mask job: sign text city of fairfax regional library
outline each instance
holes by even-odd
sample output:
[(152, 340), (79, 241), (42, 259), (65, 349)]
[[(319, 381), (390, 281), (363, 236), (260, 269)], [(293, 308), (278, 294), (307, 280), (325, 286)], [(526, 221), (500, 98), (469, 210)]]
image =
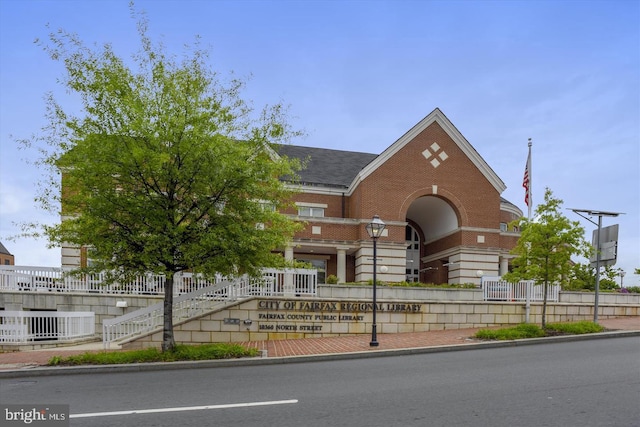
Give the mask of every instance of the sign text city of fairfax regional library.
[[(359, 313), (373, 312), (373, 303), (353, 302), (301, 301), (289, 300), (270, 300), (258, 300), (258, 308), (259, 330), (264, 331), (314, 333), (321, 333), (323, 328), (322, 322), (356, 322), (364, 320), (364, 315)], [(406, 313), (417, 313), (421, 311), (423, 304), (415, 303), (402, 303), (393, 302), (389, 303), (377, 303), (375, 309), (379, 312)], [(305, 324), (299, 322), (310, 322)]]

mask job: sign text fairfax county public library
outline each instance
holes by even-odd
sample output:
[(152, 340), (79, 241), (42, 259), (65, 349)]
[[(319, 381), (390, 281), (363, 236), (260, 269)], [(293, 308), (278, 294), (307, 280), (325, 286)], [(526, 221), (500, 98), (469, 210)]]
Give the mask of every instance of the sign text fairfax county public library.
[[(373, 303), (355, 302), (342, 302), (279, 300), (258, 300), (259, 331), (279, 332), (321, 333), (323, 329), (322, 322), (356, 322), (365, 320), (363, 313), (373, 312)], [(380, 312), (403, 313), (417, 313), (421, 311), (423, 304), (415, 303), (403, 303), (391, 302), (376, 304), (376, 310)]]

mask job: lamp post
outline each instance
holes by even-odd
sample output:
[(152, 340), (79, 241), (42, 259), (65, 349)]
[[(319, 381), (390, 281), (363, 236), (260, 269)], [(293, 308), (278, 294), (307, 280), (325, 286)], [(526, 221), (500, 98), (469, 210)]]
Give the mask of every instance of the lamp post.
[(379, 345), (377, 338), (377, 322), (376, 318), (377, 310), (377, 279), (376, 275), (377, 269), (377, 240), (381, 235), (385, 227), (385, 223), (381, 220), (378, 215), (374, 215), (372, 221), (365, 227), (369, 235), (373, 240), (373, 313), (372, 336), (370, 344), (371, 347), (375, 347)]

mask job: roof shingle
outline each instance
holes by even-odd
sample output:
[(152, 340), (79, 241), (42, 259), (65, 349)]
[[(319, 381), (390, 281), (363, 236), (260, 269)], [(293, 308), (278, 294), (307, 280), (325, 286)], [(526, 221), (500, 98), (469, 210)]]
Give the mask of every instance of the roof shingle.
[(358, 173), (363, 168), (378, 156), (377, 154), (364, 153), (329, 149), (288, 145), (281, 145), (276, 149), (279, 155), (306, 161), (306, 168), (299, 172), (300, 182), (305, 185), (312, 185), (346, 188), (350, 185)]

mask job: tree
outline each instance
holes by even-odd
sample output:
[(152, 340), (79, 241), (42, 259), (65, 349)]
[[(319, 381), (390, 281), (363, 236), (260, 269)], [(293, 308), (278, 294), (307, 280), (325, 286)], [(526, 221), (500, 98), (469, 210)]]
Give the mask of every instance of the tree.
[(291, 199), (292, 191), (282, 178), (295, 179), (300, 163), (275, 155), (274, 146), (301, 134), (291, 129), (283, 105), (267, 106), (257, 118), (240, 94), (245, 82), (235, 79), (223, 84), (207, 66), (208, 54), (197, 45), (195, 49), (187, 48), (182, 62), (166, 54), (163, 47), (154, 45), (147, 34), (148, 22), (142, 13), (137, 19), (141, 48), (129, 65), (115, 53), (110, 45), (90, 50), (73, 34), (63, 31), (49, 34), (49, 42), (38, 42), (53, 60), (63, 62), (65, 69), (64, 87), (81, 98), (83, 110), (80, 116), (71, 115), (50, 95), (47, 99), (48, 123), (40, 135), (21, 141), (27, 145), (39, 144), (45, 147), (39, 163), (50, 172), (38, 200), (45, 209), (54, 210), (61, 203), (64, 220), (59, 224), (39, 228), (53, 245), (71, 244), (81, 247), (90, 247), (94, 265), (86, 270), (108, 271), (110, 280), (125, 280), (129, 277), (150, 272), (165, 275), (164, 302), (163, 352), (175, 348), (173, 332), (173, 280), (176, 273), (187, 270), (211, 277), (216, 272), (224, 275), (257, 274), (262, 267), (285, 265), (283, 257), (273, 251), (291, 239), (299, 225), (280, 212)]
[[(568, 290), (586, 290), (595, 291), (596, 272), (595, 269), (588, 264), (582, 264), (576, 263), (572, 268), (572, 273), (569, 279), (568, 283), (563, 283), (563, 289)], [(605, 266), (601, 273), (601, 276), (599, 282), (599, 290), (614, 290), (620, 287), (616, 282), (615, 279), (619, 274), (620, 269), (615, 269), (610, 266)]]
[(543, 298), (542, 327), (546, 327), (547, 289), (550, 284), (565, 284), (570, 276), (572, 267), (571, 256), (580, 255), (587, 257), (591, 252), (591, 247), (584, 239), (584, 230), (577, 221), (571, 221), (561, 214), (560, 209), (563, 201), (555, 198), (550, 189), (546, 188), (543, 204), (537, 206), (534, 219), (521, 218), (515, 222), (521, 231), (518, 242), (511, 252), (517, 256), (512, 262), (513, 270), (504, 276), (508, 280), (534, 280), (536, 284), (543, 285)]

